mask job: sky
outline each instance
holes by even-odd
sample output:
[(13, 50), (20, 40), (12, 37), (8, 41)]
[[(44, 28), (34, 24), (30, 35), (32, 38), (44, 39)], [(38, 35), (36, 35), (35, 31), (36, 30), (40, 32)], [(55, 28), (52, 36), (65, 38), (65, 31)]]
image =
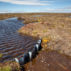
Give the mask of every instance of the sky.
[(44, 12), (57, 13), (71, 13), (71, 0), (0, 0), (0, 13), (31, 13), (40, 12)]

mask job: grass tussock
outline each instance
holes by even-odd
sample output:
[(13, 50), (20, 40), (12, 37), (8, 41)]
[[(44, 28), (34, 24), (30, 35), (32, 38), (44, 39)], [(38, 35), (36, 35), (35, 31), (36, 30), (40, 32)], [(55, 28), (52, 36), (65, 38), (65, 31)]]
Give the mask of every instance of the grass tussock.
[(0, 71), (20, 71), (20, 67), (18, 63), (14, 62), (6, 62), (4, 63), (0, 63)]

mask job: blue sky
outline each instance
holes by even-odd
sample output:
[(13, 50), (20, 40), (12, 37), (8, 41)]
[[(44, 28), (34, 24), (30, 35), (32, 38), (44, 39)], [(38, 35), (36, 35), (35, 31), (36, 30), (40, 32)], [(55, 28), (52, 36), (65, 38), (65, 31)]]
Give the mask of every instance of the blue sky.
[(0, 0), (0, 13), (19, 13), (32, 12), (56, 12), (63, 13), (61, 12), (67, 13), (71, 13), (71, 0)]

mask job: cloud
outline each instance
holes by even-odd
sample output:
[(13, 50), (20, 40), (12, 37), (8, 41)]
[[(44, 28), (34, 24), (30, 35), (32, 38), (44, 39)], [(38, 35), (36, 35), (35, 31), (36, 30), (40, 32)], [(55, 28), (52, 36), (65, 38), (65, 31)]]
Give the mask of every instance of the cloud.
[(49, 5), (49, 3), (47, 3), (51, 1), (46, 1), (34, 0), (0, 0), (2, 2), (6, 2), (16, 4), (29, 5), (44, 5), (42, 6), (46, 5)]
[(53, 9), (48, 8), (44, 10), (40, 10), (43, 12), (71, 12), (71, 7), (65, 7), (65, 8)]
[(71, 9), (48, 9), (48, 11), (66, 11), (71, 10)]

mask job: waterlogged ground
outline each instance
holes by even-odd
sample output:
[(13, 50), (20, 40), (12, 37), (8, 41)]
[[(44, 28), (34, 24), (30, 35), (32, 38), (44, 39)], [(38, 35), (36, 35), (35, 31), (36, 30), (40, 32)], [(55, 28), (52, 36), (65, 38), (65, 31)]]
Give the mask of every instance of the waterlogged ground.
[(4, 62), (9, 60), (13, 60), (13, 58), (17, 57), (21, 57), (24, 53), (31, 49), (32, 49), (36, 42), (37, 41), (33, 38), (29, 36), (23, 35), (23, 36), (18, 33), (17, 30), (23, 26), (25, 25), (21, 23), (23, 22), (16, 19), (18, 18), (10, 18), (5, 20), (0, 20), (0, 53), (1, 57), (0, 58), (0, 62)]

